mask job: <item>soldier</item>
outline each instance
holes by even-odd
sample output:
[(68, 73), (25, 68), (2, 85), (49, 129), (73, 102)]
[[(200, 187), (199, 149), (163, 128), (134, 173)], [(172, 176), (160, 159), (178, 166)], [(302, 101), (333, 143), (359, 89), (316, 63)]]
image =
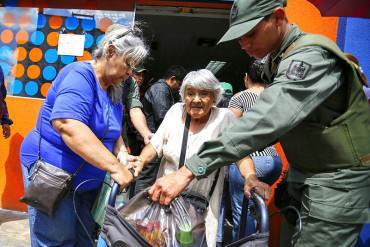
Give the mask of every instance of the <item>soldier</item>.
[[(296, 26), (288, 23), (283, 0), (236, 0), (232, 8), (230, 18), (230, 27), (219, 42), (238, 40), (242, 50), (256, 58), (268, 56), (263, 77), (270, 85), (261, 95), (253, 108), (234, 125), (225, 131), (216, 140), (207, 142), (201, 147), (197, 155), (190, 157), (178, 171), (160, 179), (153, 185), (149, 192), (153, 200), (168, 205), (189, 183), (192, 179), (206, 176), (219, 167), (236, 161), (279, 140), (283, 147), (290, 164), (288, 179), (289, 194), (301, 205), (302, 230), (298, 236), (295, 246), (355, 246), (362, 224), (370, 221), (370, 109), (362, 89), (361, 80), (354, 66), (332, 41), (322, 36), (304, 33)], [(245, 194), (249, 195), (250, 188), (255, 188), (259, 194), (267, 198), (269, 193), (255, 176), (245, 177)]]

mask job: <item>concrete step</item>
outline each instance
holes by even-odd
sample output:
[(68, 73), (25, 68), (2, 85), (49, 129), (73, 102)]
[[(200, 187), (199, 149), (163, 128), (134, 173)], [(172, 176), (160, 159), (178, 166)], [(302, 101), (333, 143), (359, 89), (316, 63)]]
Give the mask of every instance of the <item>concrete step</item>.
[(29, 230), (29, 226), (27, 213), (23, 212), (14, 211), (5, 209), (0, 209), (0, 246), (5, 247), (26, 247), (31, 246), (30, 241)]

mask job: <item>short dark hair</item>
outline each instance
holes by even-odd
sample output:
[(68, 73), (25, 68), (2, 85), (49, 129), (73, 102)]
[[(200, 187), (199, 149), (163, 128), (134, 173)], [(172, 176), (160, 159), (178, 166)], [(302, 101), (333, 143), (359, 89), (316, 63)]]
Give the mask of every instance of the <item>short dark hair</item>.
[(184, 78), (187, 73), (187, 72), (184, 67), (183, 67), (179, 65), (173, 65), (168, 68), (163, 77), (166, 80), (172, 78), (170, 77), (174, 77), (178, 80), (182, 82)]
[(264, 64), (261, 60), (255, 59), (254, 58), (247, 68), (247, 73), (250, 78), (253, 81), (251, 82), (259, 83), (263, 82), (262, 77), (263, 72), (264, 68)]

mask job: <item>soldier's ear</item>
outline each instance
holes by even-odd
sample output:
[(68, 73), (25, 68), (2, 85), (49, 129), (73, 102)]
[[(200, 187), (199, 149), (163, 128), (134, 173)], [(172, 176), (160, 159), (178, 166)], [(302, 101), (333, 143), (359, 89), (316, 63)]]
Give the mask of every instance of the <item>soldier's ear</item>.
[(272, 15), (273, 17), (276, 22), (277, 23), (282, 22), (280, 21), (286, 20), (286, 16), (285, 9), (280, 7), (280, 8), (275, 9)]

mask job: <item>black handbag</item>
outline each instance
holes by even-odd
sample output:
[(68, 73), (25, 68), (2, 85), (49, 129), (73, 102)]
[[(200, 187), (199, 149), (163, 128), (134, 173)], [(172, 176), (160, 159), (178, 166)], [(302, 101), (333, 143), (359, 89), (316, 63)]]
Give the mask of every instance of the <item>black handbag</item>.
[(24, 196), (20, 198), (20, 201), (29, 205), (47, 214), (52, 217), (57, 207), (60, 200), (67, 196), (71, 188), (71, 184), (73, 175), (67, 172), (40, 159), (38, 159), (32, 168), (30, 177), (29, 178), (29, 185), (25, 191)]

